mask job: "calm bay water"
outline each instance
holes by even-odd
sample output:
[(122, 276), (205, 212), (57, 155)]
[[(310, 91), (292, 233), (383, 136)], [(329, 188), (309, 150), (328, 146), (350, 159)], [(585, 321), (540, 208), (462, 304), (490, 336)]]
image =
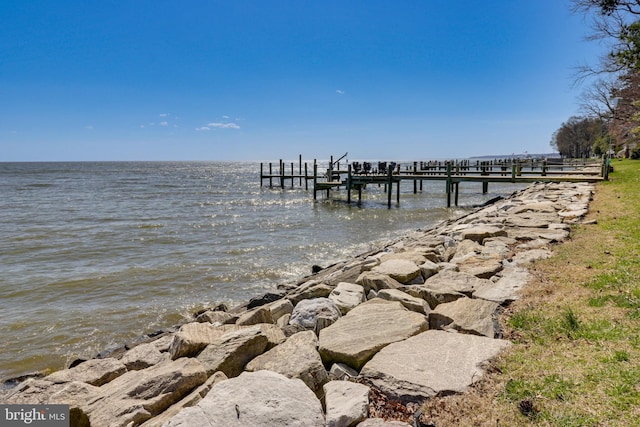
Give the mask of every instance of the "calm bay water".
[[(464, 208), (447, 209), (443, 182), (425, 183), (422, 194), (412, 195), (412, 183), (402, 189), (401, 204), (387, 210), (386, 197), (377, 186), (369, 189), (361, 206), (338, 200), (312, 200), (312, 193), (299, 188), (280, 190), (260, 186), (258, 163), (206, 162), (85, 162), (77, 163), (0, 163), (0, 334), (4, 338), (0, 355), (0, 379), (49, 368), (57, 369), (79, 356), (90, 357), (101, 351), (157, 329), (186, 321), (194, 311), (222, 301), (231, 306), (310, 273), (312, 264), (327, 265), (365, 251), (408, 230), (430, 227), (438, 221), (462, 214)], [(499, 195), (507, 195), (523, 186), (490, 184), (489, 194), (481, 194), (481, 184), (461, 184), (460, 205), (469, 207)]]

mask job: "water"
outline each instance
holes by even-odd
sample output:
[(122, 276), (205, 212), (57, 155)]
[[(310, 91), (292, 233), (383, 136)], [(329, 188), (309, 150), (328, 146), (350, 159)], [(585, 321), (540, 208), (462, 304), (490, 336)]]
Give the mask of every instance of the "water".
[[(43, 369), (58, 369), (78, 357), (90, 357), (99, 352), (152, 331), (188, 320), (194, 311), (219, 302), (233, 305), (310, 273), (311, 264), (327, 265), (363, 252), (406, 231), (429, 226), (462, 213), (464, 208), (447, 209), (443, 182), (425, 182), (422, 194), (414, 195), (412, 183), (402, 188), (401, 205), (386, 209), (386, 195), (375, 186), (366, 190), (362, 205), (346, 205), (344, 191), (334, 200), (312, 201), (312, 192), (301, 189), (270, 189), (259, 185), (259, 164), (223, 162), (84, 162), (80, 163), (0, 163), (0, 335), (4, 338), (0, 358), (0, 379)], [(490, 194), (481, 194), (481, 184), (462, 183), (459, 203), (468, 207), (522, 187), (490, 185)]]

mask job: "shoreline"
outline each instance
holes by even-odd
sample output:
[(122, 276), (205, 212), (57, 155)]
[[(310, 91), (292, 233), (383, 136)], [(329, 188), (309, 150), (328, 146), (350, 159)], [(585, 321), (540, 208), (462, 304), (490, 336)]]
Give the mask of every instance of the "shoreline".
[[(522, 265), (551, 255), (550, 246), (569, 237), (569, 223), (579, 221), (586, 213), (593, 188), (590, 184), (534, 184), (488, 206), (477, 208), (457, 218), (443, 221), (425, 230), (417, 229), (385, 243), (381, 247), (328, 267), (291, 285), (279, 287), (278, 292), (268, 293), (228, 310), (218, 307), (198, 314), (192, 323), (180, 325), (178, 331), (168, 331), (130, 348), (125, 347), (39, 379), (29, 379), (5, 393), (4, 398), (14, 403), (68, 402), (77, 416), (91, 420), (91, 425), (99, 425), (103, 412), (92, 406), (87, 396), (99, 396), (123, 403), (118, 395), (125, 382), (120, 377), (139, 382), (142, 374), (182, 362), (181, 377), (186, 377), (184, 370), (192, 369), (197, 380), (162, 405), (162, 410), (142, 416), (144, 425), (178, 414), (195, 412), (180, 409), (197, 406), (220, 379), (216, 373), (223, 372), (230, 383), (241, 378), (250, 378), (255, 372), (244, 371), (245, 366), (282, 347), (294, 337), (305, 336), (314, 362), (314, 376), (325, 378), (315, 383), (303, 374), (283, 376), (287, 378), (298, 378), (328, 405), (330, 398), (323, 386), (335, 378), (351, 378), (347, 382), (380, 391), (390, 399), (400, 402), (408, 413), (417, 413), (416, 400), (429, 398), (424, 385), (416, 385), (412, 391), (394, 389), (383, 378), (404, 375), (385, 371), (384, 356), (394, 358), (384, 352), (416, 338), (443, 340), (445, 347), (451, 337), (462, 338), (465, 346), (470, 345), (467, 339), (477, 340), (480, 349), (497, 344), (497, 352), (509, 344), (499, 339), (493, 320), (499, 308), (515, 298), (526, 277)], [(369, 336), (362, 325), (380, 319), (393, 319), (406, 316), (406, 325), (411, 325), (411, 332), (393, 330), (374, 351), (369, 346), (380, 336)], [(345, 332), (340, 327), (349, 331), (350, 338), (367, 336), (362, 348), (354, 354), (347, 347), (353, 344), (332, 340)], [(321, 301), (324, 306), (301, 314), (296, 310), (302, 301)], [(239, 367), (227, 368), (228, 359), (243, 359), (248, 354), (254, 355)], [(481, 319), (459, 318), (461, 312), (487, 312)], [(211, 367), (211, 358), (220, 359), (225, 351), (230, 352), (218, 368)], [(264, 341), (262, 350), (248, 350), (249, 341)], [(128, 367), (124, 362), (143, 349), (148, 353), (142, 355)], [(578, 201), (562, 200), (562, 192), (572, 191)], [(512, 219), (496, 221), (511, 209)], [(268, 369), (277, 372), (283, 368), (265, 362)], [(110, 422), (134, 421), (123, 415)], [(557, 200), (550, 203), (545, 192), (554, 193)], [(372, 319), (366, 317), (371, 310), (377, 313)], [(372, 412), (372, 403), (367, 400), (368, 414)], [(563, 204), (562, 210), (555, 209), (554, 204)], [(217, 356), (202, 357), (206, 351)], [(364, 360), (358, 354), (363, 352), (368, 353)], [(435, 279), (446, 278), (446, 285)], [(468, 384), (455, 390), (460, 393)], [(505, 287), (496, 290), (501, 281)], [(556, 214), (556, 222), (548, 220)], [(483, 374), (474, 370), (473, 376)]]

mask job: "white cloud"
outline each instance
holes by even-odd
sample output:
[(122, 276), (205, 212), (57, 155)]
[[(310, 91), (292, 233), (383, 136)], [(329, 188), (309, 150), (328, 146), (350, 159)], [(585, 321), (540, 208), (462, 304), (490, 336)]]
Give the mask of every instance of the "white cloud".
[(167, 117), (171, 114), (169, 113), (162, 113), (158, 115), (161, 117)]
[(138, 126), (141, 128), (145, 128), (145, 125), (141, 124), (143, 125)]
[(85, 129), (89, 130), (93, 130), (95, 128), (91, 125), (87, 125), (89, 126), (85, 126)]
[(168, 126), (168, 122), (167, 121), (163, 121), (158, 124), (161, 126)]
[(345, 92), (342, 90), (338, 90), (340, 89), (336, 90), (336, 93), (340, 95), (343, 95)]
[(231, 117), (229, 116), (226, 115), (222, 116), (224, 119), (228, 119)]
[(209, 123), (207, 126), (215, 128), (232, 129), (240, 129), (240, 126), (235, 123), (229, 123), (231, 122), (223, 123), (219, 122), (215, 122), (213, 123)]
[(208, 131), (211, 129), (208, 127), (205, 126), (201, 127), (195, 128), (196, 131)]

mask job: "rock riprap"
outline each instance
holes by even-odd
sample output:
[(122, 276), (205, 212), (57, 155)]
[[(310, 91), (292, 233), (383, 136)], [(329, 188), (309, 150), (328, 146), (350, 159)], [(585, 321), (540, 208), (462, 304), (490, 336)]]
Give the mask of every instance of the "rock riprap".
[(569, 237), (570, 224), (578, 222), (587, 211), (594, 187), (589, 184), (538, 183), (495, 203), (426, 230), (416, 230), (379, 248), (332, 266), (231, 309), (221, 304), (201, 311), (190, 322), (107, 353), (41, 378), (30, 378), (7, 391), (0, 391), (0, 401), (7, 403), (69, 404), (72, 426), (267, 426), (344, 426), (411, 425), (402, 422), (369, 417), (370, 396), (385, 396), (389, 400), (418, 403), (439, 394), (462, 393), (483, 375), (485, 364), (511, 343), (500, 339), (496, 319), (502, 307), (515, 300), (530, 278), (527, 266), (553, 255), (553, 245)]

